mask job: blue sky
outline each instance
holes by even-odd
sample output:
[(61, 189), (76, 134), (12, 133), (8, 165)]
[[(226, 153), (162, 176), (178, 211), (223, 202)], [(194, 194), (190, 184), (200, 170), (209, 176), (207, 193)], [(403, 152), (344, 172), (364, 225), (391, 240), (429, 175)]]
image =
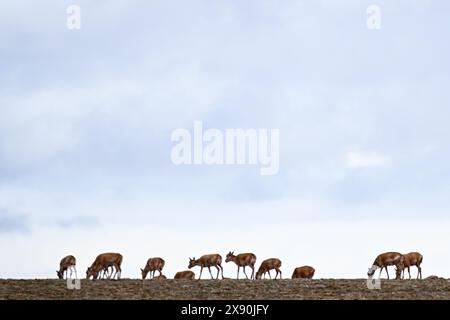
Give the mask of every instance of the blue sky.
[[(422, 250), (431, 272), (449, 273), (450, 257), (441, 258), (442, 243), (448, 243), (449, 186), (449, 110), (450, 46), (446, 38), (450, 25), (447, 16), (450, 6), (446, 1), (344, 1), (139, 1), (41, 1), (39, 6), (27, 0), (3, 4), (0, 13), (0, 214), (0, 242), (7, 258), (0, 261), (0, 277), (50, 277), (61, 256), (75, 252), (82, 271), (97, 253), (122, 249), (124, 256), (143, 264), (148, 256), (155, 254), (174, 256), (168, 271), (184, 270), (188, 256), (220, 250), (254, 250), (258, 256), (285, 254), (287, 270), (309, 257), (284, 250), (289, 239), (297, 242), (301, 253), (309, 230), (317, 230), (315, 245), (310, 252), (330, 250), (330, 238), (340, 238), (344, 229), (349, 239), (342, 242), (348, 252), (361, 247), (362, 253), (354, 258), (351, 267), (330, 268), (325, 257), (316, 258), (320, 276), (361, 277), (378, 252), (390, 250)], [(192, 129), (194, 120), (201, 120), (207, 128), (276, 128), (280, 130), (280, 169), (276, 176), (261, 176), (256, 166), (174, 166), (170, 160), (171, 132), (178, 128)], [(81, 7), (81, 30), (66, 29), (66, 7), (72, 3)], [(381, 7), (381, 30), (368, 30), (366, 8), (373, 3)], [(40, 250), (50, 251), (37, 264), (37, 271), (18, 269), (21, 259), (33, 257)], [(253, 236), (246, 245), (239, 242), (239, 234), (247, 229)], [(274, 234), (271, 252), (263, 234)], [(130, 263), (128, 276), (137, 276), (139, 269)], [(360, 239), (358, 228), (367, 228), (368, 239)], [(184, 243), (198, 251), (182, 250), (175, 243)], [(208, 245), (207, 237), (219, 237), (214, 247)], [(130, 249), (142, 243), (149, 250)], [(423, 235), (412, 237), (411, 230)]]

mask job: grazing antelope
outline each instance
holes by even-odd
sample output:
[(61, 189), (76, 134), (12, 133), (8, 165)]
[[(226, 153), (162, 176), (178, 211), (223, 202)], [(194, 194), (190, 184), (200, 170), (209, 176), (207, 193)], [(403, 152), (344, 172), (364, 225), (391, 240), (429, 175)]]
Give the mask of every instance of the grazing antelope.
[(177, 272), (174, 277), (174, 279), (186, 279), (193, 280), (195, 279), (195, 275), (193, 271), (188, 270), (186, 271)]
[(218, 279), (220, 271), (222, 272), (222, 280), (223, 278), (223, 269), (221, 265), (222, 261), (222, 257), (218, 254), (207, 254), (209, 255), (204, 255), (199, 258), (200, 259), (191, 258), (189, 259), (189, 263), (188, 268), (190, 269), (195, 266), (200, 266), (201, 268), (199, 279), (201, 279), (201, 276), (203, 268), (207, 267), (210, 273), (212, 279), (214, 279), (212, 274), (211, 271), (210, 267), (214, 266), (217, 270), (217, 275), (216, 279)]
[(312, 279), (314, 275), (315, 271), (315, 270), (313, 267), (309, 266), (303, 266), (295, 269), (292, 275), (292, 279), (299, 279), (303, 278), (308, 279)]
[(390, 266), (395, 265), (398, 269), (402, 255), (400, 253), (396, 252), (387, 252), (377, 256), (372, 266), (369, 270), (367, 274), (370, 278), (371, 277), (373, 276), (376, 270), (376, 269), (381, 268), (379, 276), (380, 279), (383, 268), (385, 268), (389, 280), (388, 266)]
[(56, 271), (57, 275), (59, 279), (63, 279), (64, 277), (64, 272), (67, 278), (68, 271), (70, 270), (70, 279), (72, 276), (73, 271), (75, 272), (75, 276), (77, 279), (77, 274), (75, 266), (76, 264), (76, 260), (74, 256), (73, 255), (69, 255), (65, 257), (60, 261), (60, 267), (59, 271)]
[(406, 254), (401, 257), (399, 265), (396, 270), (396, 279), (400, 279), (400, 275), (401, 275), (401, 279), (404, 279), (404, 276), (405, 268), (407, 268), (409, 275), (409, 279), (411, 279), (410, 268), (412, 266), (416, 266), (418, 270), (417, 279), (419, 279), (419, 275), (420, 275), (420, 279), (422, 279), (422, 270), (420, 266), (423, 260), (423, 256), (420, 253), (416, 252), (411, 252)]
[(282, 274), (280, 269), (281, 265), (281, 260), (280, 260), (276, 258), (270, 258), (272, 259), (267, 259), (262, 262), (256, 274), (256, 279), (260, 279), (263, 274), (265, 279), (265, 274), (268, 273), (271, 280), (272, 279), (271, 277), (270, 270), (274, 269), (276, 270), (276, 274), (275, 279), (276, 279), (279, 273), (280, 277), (280, 280)]
[(230, 251), (227, 255), (226, 258), (226, 263), (233, 261), (237, 266), (238, 267), (237, 272), (237, 279), (239, 279), (239, 273), (240, 267), (243, 267), (243, 271), (247, 279), (248, 279), (248, 277), (245, 271), (245, 267), (248, 266), (252, 269), (252, 273), (250, 279), (254, 279), (254, 267), (256, 260), (256, 255), (252, 253), (245, 253), (239, 254), (236, 256), (233, 254), (235, 253)]
[[(99, 255), (98, 255), (93, 264), (87, 269), (86, 274), (86, 278), (88, 279), (92, 276), (95, 281), (98, 277), (99, 273), (105, 269), (112, 267), (116, 270), (112, 278), (114, 279), (117, 275), (117, 279), (120, 279), (121, 271), (122, 255), (118, 253), (104, 253)], [(110, 274), (108, 278), (110, 278)], [(112, 270), (111, 273), (112, 275)]]
[(148, 273), (150, 272), (150, 278), (154, 278), (155, 274), (155, 271), (159, 271), (159, 275), (162, 275), (162, 270), (165, 264), (165, 261), (161, 258), (158, 257), (154, 258), (149, 258), (144, 269), (140, 268), (142, 275), (142, 279), (145, 279)]

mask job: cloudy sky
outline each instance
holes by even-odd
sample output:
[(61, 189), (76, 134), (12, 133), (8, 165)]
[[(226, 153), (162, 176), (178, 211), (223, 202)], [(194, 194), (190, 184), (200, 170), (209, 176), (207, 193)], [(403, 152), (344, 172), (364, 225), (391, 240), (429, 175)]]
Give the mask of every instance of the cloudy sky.
[[(172, 1), (40, 1), (39, 6), (31, 1), (16, 0), (3, 4), (0, 10), (0, 224), (0, 278), (54, 277), (60, 259), (69, 253), (77, 256), (79, 274), (83, 274), (98, 253), (116, 250), (124, 255), (124, 277), (137, 277), (148, 256), (165, 257), (167, 276), (187, 268), (188, 257), (209, 253), (254, 251), (259, 260), (278, 256), (283, 262), (284, 277), (290, 276), (295, 266), (314, 265), (317, 277), (363, 277), (377, 254), (386, 251), (420, 251), (424, 255), (423, 274), (450, 276), (449, 234), (450, 186), (449, 112), (450, 44), (447, 40), (449, 3), (445, 0), (345, 1), (256, 0)], [(280, 164), (277, 176), (261, 176), (257, 165), (173, 165), (171, 133), (179, 127), (192, 131), (195, 120), (202, 121), (205, 128), (280, 129)], [(81, 8), (81, 30), (68, 30), (66, 8), (73, 3)], [(381, 8), (381, 30), (368, 30), (366, 9), (373, 3)], [(235, 276), (235, 266), (226, 265), (225, 276)]]

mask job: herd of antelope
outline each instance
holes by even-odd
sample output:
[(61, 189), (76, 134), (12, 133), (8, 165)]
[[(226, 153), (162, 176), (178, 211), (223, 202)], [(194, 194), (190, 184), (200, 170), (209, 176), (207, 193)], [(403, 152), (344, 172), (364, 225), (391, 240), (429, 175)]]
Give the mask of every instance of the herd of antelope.
[(409, 279), (411, 279), (410, 268), (412, 266), (416, 266), (418, 270), (417, 279), (422, 279), (422, 270), (420, 266), (423, 260), (423, 256), (417, 252), (411, 252), (406, 254), (402, 254), (398, 252), (387, 252), (377, 256), (371, 268), (369, 268), (368, 275), (370, 277), (372, 277), (377, 269), (380, 268), (379, 279), (384, 268), (386, 271), (389, 280), (389, 275), (387, 267), (394, 265), (396, 273), (396, 279), (404, 279), (404, 270), (407, 268), (409, 275)]
[[(415, 265), (418, 270), (417, 278), (422, 280), (421, 264), (424, 256), (417, 252), (413, 252), (406, 254), (402, 254), (398, 252), (387, 252), (377, 256), (368, 272), (368, 276), (372, 277), (377, 269), (380, 269), (379, 277), (381, 277), (381, 272), (385, 269), (389, 280), (388, 266), (395, 266), (396, 275), (396, 279), (404, 279), (404, 272), (407, 268), (411, 280), (410, 267)], [(243, 253), (236, 255), (230, 251), (226, 256), (225, 263), (234, 262), (237, 267), (237, 278), (238, 280), (241, 266), (246, 279), (260, 279), (268, 274), (270, 279), (272, 279), (270, 271), (275, 270), (275, 279), (283, 277), (280, 268), (282, 264), (281, 259), (273, 258), (267, 259), (263, 261), (255, 274), (256, 255), (252, 253)], [(86, 272), (86, 278), (95, 280), (100, 278), (115, 279), (120, 279), (121, 271), (122, 255), (118, 253), (104, 253), (97, 256), (95, 260)], [(217, 271), (216, 280), (220, 275), (224, 280), (222, 262), (222, 258), (220, 254), (209, 254), (201, 256), (199, 259), (189, 258), (188, 268), (190, 269), (196, 266), (200, 266), (200, 274), (198, 279), (201, 279), (202, 272), (204, 268), (208, 268), (211, 278), (215, 279), (211, 271), (211, 267), (215, 267)], [(166, 262), (161, 258), (156, 257), (148, 259), (144, 269), (140, 268), (143, 280), (148, 276), (153, 279), (168, 279), (162, 272)], [(60, 279), (71, 277), (74, 271), (76, 278), (76, 259), (72, 254), (63, 258), (60, 263), (60, 269), (56, 272)], [(302, 266), (295, 269), (291, 277), (293, 279), (310, 279), (314, 277), (315, 270), (312, 266)], [(190, 270), (177, 272), (173, 279), (195, 279), (195, 274)], [(249, 278), (246, 272), (246, 267), (251, 268), (251, 274)], [(159, 275), (154, 276), (157, 270)]]

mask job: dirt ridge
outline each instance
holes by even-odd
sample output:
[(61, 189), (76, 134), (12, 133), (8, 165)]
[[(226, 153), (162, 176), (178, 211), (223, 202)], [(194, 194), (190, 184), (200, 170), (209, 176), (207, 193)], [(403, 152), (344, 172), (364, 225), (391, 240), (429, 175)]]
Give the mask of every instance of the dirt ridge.
[(324, 279), (302, 280), (262, 280), (258, 281), (244, 280), (175, 280), (171, 279), (163, 280), (154, 280), (122, 279), (118, 281), (106, 280), (93, 281), (82, 279), (80, 283), (81, 289), (68, 289), (66, 280), (51, 279), (27, 280), (0, 279), (0, 299), (157, 299), (161, 300), (174, 299), (325, 299), (450, 299), (450, 279), (414, 280), (381, 280), (381, 289), (367, 289), (367, 279)]

